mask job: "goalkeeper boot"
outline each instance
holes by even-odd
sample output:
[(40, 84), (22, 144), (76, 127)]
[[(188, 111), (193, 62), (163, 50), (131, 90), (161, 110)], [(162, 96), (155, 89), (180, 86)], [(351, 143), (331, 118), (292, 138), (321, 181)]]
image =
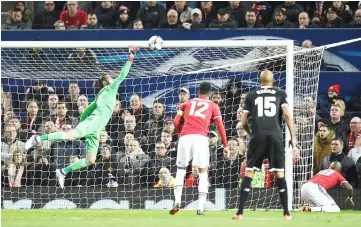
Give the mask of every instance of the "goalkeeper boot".
[(295, 218), (291, 215), (284, 215), (284, 220), (289, 221), (294, 219)]
[(205, 211), (201, 210), (197, 210), (197, 215), (205, 215)]
[(243, 215), (241, 214), (238, 215), (236, 214), (232, 216), (232, 220), (243, 220)]
[(63, 174), (61, 169), (57, 169), (56, 172), (56, 176), (60, 186), (63, 190), (64, 187), (65, 177), (65, 174)]
[(304, 204), (305, 205), (300, 205), (302, 206), (298, 209), (302, 212), (311, 212), (311, 210), (309, 206)]
[(177, 213), (180, 209), (180, 205), (181, 204), (178, 203), (174, 204), (173, 208), (172, 209), (172, 210), (169, 211), (169, 214), (173, 215)]
[(25, 149), (28, 150), (33, 147), (40, 142), (40, 136), (34, 135), (33, 135), (26, 141), (25, 145)]

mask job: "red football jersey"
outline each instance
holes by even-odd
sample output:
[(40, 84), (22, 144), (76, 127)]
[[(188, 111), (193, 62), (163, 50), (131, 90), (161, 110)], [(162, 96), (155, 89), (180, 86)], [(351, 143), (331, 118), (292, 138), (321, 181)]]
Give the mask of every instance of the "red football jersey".
[(309, 178), (308, 182), (312, 182), (316, 184), (320, 185), (325, 189), (327, 190), (334, 187), (339, 184), (340, 184), (345, 181), (346, 181), (344, 177), (338, 172), (334, 170), (330, 169), (327, 169), (323, 170), (318, 173), (310, 179)]
[(69, 11), (67, 10), (60, 14), (60, 20), (64, 22), (65, 27), (71, 26), (75, 26), (79, 27), (82, 25), (87, 25), (87, 14), (86, 12), (81, 10), (77, 10), (77, 14), (73, 17), (69, 15)]
[(196, 134), (206, 136), (208, 137), (209, 126), (212, 121), (217, 118), (221, 118), (221, 114), (218, 105), (211, 101), (212, 100), (197, 98), (189, 100), (180, 106), (180, 110), (183, 111), (184, 123), (181, 132), (180, 136), (192, 134)]

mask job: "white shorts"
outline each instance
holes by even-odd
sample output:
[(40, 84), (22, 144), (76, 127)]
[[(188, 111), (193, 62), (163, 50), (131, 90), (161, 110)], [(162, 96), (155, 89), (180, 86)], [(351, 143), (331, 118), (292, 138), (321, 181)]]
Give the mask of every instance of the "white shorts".
[(209, 150), (209, 138), (205, 136), (194, 134), (189, 135), (185, 135), (180, 138), (178, 143), (177, 158), (176, 163), (178, 167), (186, 167), (193, 158), (192, 165), (201, 168), (205, 168), (209, 167), (209, 161), (210, 157)]
[(330, 196), (322, 186), (311, 182), (306, 182), (301, 188), (301, 198), (312, 207), (312, 206), (316, 207), (331, 206), (336, 204), (332, 197)]

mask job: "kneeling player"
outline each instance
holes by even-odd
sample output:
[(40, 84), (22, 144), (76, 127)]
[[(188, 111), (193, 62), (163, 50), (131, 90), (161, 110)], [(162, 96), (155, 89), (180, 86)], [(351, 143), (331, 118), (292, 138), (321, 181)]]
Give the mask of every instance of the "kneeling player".
[(329, 169), (323, 170), (321, 171), (306, 182), (301, 188), (301, 196), (304, 201), (310, 205), (308, 206), (304, 205), (300, 207), (300, 211), (317, 212), (340, 212), (340, 208), (338, 206), (332, 198), (326, 191), (327, 190), (334, 187), (338, 184), (340, 184), (349, 190), (349, 197), (345, 200), (353, 206), (354, 205), (352, 199), (353, 189), (352, 187), (339, 172), (340, 172), (341, 168), (341, 164), (338, 162), (331, 162)]

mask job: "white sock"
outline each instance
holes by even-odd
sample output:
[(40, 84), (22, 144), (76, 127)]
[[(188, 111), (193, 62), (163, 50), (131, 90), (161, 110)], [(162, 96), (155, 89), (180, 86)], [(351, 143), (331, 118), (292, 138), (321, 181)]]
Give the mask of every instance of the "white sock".
[(184, 169), (177, 169), (176, 177), (175, 180), (174, 193), (175, 199), (175, 203), (181, 203), (182, 192), (184, 180), (186, 174), (186, 170)]
[(199, 173), (199, 178), (198, 191), (199, 195), (198, 202), (198, 210), (204, 211), (204, 206), (207, 198), (208, 190), (208, 173), (206, 172), (202, 172), (204, 173)]

